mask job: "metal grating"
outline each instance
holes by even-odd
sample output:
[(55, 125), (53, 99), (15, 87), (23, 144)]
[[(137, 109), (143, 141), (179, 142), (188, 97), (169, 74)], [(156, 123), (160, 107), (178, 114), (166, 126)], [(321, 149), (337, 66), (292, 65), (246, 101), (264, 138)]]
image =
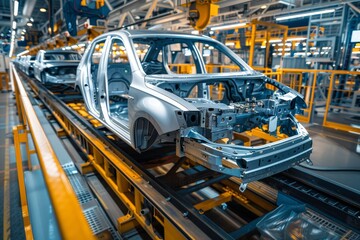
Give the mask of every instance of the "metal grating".
[(69, 180), (80, 203), (84, 214), (95, 236), (96, 235), (107, 230), (111, 235), (113, 239), (122, 239), (118, 233), (106, 217), (106, 215), (94, 197), (87, 183), (83, 177), (78, 171), (73, 163), (69, 163), (62, 165), (62, 166)]
[(84, 214), (92, 230), (95, 235), (105, 231), (107, 231), (112, 235), (112, 239), (121, 239), (119, 235), (111, 225), (109, 221), (106, 219), (105, 214), (101, 208), (100, 207), (97, 201), (95, 199), (81, 206), (84, 210)]
[(94, 234), (97, 234), (104, 231), (108, 229), (109, 227), (106, 223), (104, 219), (104, 218), (99, 211), (99, 209), (97, 206), (93, 206), (93, 207), (85, 209), (84, 212), (84, 214)]
[(311, 210), (307, 210), (304, 214), (313, 222), (317, 224), (326, 229), (336, 233), (341, 239), (348, 240), (360, 240), (360, 235), (356, 233), (349, 229), (347, 229), (331, 221), (324, 217), (319, 215)]
[(77, 170), (74, 164), (73, 163), (69, 163), (64, 165), (63, 164), (63, 168), (66, 173), (71, 184), (80, 203), (81, 204), (83, 204), (90, 201), (94, 199), (94, 198), (87, 184)]

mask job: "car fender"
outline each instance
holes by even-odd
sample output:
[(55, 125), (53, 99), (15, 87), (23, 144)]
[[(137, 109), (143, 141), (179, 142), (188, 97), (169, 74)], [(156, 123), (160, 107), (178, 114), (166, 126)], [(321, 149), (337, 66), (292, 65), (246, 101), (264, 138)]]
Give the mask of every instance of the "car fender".
[(134, 129), (135, 122), (140, 118), (145, 118), (154, 126), (157, 131), (159, 135), (161, 135), (178, 130), (180, 126), (176, 117), (176, 112), (177, 108), (168, 103), (161, 101), (161, 100), (151, 96), (147, 96), (138, 101), (134, 102), (131, 100), (129, 100), (129, 122), (130, 132), (133, 133)]

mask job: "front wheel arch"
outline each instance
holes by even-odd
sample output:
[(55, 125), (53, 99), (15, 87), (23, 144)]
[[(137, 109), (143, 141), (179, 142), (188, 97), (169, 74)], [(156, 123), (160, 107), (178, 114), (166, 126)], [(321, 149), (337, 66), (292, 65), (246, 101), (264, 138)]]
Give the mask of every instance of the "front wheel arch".
[(41, 81), (44, 85), (46, 82), (46, 74), (43, 72), (42, 71), (40, 75)]
[(135, 149), (141, 152), (148, 150), (158, 139), (159, 135), (156, 129), (150, 121), (145, 118), (141, 117), (136, 120), (134, 124), (133, 131), (134, 135), (133, 136)]

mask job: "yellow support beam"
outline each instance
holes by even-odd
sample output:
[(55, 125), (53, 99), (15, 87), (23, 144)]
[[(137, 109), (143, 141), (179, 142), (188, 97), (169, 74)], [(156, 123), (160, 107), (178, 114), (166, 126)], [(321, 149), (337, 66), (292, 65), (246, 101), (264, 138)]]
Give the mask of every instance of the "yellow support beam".
[(201, 213), (199, 214), (204, 214), (205, 212), (214, 208), (224, 203), (228, 202), (232, 200), (232, 194), (229, 192), (225, 192), (216, 197), (206, 200), (195, 205), (194, 204), (194, 208), (198, 210)]
[(24, 226), (25, 236), (27, 240), (29, 240), (33, 239), (33, 235), (32, 231), (27, 202), (27, 199), (25, 187), (24, 176), (22, 160), (21, 155), (21, 151), (20, 144), (25, 142), (24, 140), (20, 140), (25, 138), (27, 134), (26, 130), (25, 133), (20, 133), (24, 131), (24, 126), (18, 125), (20, 126), (14, 126), (13, 129), (14, 142), (15, 150), (15, 154), (16, 164), (18, 171), (17, 170), (19, 188), (20, 196), (20, 202), (22, 210), (22, 214)]

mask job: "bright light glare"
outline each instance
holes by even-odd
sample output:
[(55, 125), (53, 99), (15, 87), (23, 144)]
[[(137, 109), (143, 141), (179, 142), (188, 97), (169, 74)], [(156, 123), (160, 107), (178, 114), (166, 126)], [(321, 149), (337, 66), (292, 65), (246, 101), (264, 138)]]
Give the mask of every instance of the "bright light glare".
[(212, 32), (213, 31), (218, 30), (229, 29), (233, 29), (239, 27), (245, 26), (247, 24), (245, 23), (238, 23), (234, 24), (220, 26), (217, 26), (211, 27)]
[(292, 19), (297, 18), (303, 17), (316, 15), (321, 14), (330, 13), (335, 11), (335, 9), (328, 9), (324, 10), (311, 12), (308, 12), (304, 13), (291, 15), (285, 16), (275, 17), (277, 21)]
[(14, 1), (14, 16), (17, 16), (18, 15), (19, 3), (18, 1)]

